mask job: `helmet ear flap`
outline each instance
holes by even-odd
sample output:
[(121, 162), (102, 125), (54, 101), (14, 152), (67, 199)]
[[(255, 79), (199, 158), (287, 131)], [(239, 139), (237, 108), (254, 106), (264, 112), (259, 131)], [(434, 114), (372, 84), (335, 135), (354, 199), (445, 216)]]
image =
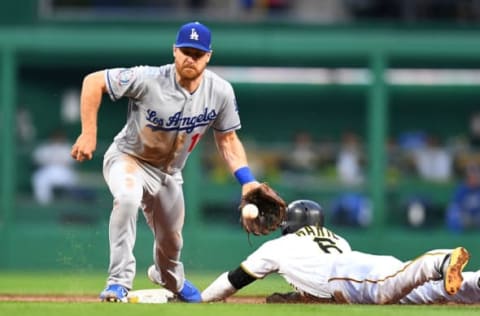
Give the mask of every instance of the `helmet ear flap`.
[(288, 206), (286, 214), (286, 218), (282, 227), (282, 234), (286, 234), (293, 233), (305, 225), (306, 221), (307, 215), (304, 210), (300, 205), (294, 204)]

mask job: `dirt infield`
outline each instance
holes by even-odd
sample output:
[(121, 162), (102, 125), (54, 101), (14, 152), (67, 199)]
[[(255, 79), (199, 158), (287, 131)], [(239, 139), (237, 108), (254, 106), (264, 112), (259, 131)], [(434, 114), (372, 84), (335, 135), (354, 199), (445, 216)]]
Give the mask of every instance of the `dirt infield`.
[[(54, 302), (77, 303), (101, 303), (97, 296), (93, 296), (85, 295), (81, 296), (77, 295), (30, 295), (8, 294), (0, 294), (0, 302)], [(233, 296), (225, 300), (225, 303), (240, 304), (266, 304), (266, 297), (262, 296)], [(435, 304), (426, 304), (429, 305), (435, 305), (450, 306), (454, 305), (459, 306), (465, 306), (465, 304), (449, 303), (442, 303), (440, 302)], [(308, 304), (329, 304), (325, 302), (301, 302)], [(480, 308), (480, 304), (466, 304), (470, 306), (475, 306)], [(295, 302), (290, 303), (295, 305)], [(336, 303), (329, 303), (332, 304)]]
[[(0, 302), (65, 302), (69, 302), (76, 303), (81, 302), (92, 303), (96, 303), (100, 302), (98, 297), (85, 295), (84, 296), (74, 295), (30, 295), (8, 294), (0, 294)], [(266, 302), (265, 297), (259, 296), (239, 296), (237, 297), (231, 297), (226, 300), (226, 303), (255, 304), (265, 304)]]

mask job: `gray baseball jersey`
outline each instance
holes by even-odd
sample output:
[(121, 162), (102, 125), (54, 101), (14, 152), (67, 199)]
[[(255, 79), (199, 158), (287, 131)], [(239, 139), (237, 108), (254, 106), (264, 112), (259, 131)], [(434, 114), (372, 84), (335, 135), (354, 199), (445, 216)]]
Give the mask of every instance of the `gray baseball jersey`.
[(156, 167), (169, 174), (174, 174), (182, 170), (189, 155), (201, 137), (211, 125), (215, 130), (224, 132), (239, 129), (241, 125), (234, 93), (230, 84), (211, 71), (205, 69), (203, 79), (198, 89), (191, 94), (179, 85), (175, 79), (175, 64), (170, 64), (159, 67), (144, 66), (129, 68), (120, 68), (110, 69), (105, 72), (108, 92), (112, 100), (116, 100), (122, 97), (128, 97), (130, 101), (127, 122), (125, 126), (115, 138), (115, 142), (119, 150), (134, 156)]

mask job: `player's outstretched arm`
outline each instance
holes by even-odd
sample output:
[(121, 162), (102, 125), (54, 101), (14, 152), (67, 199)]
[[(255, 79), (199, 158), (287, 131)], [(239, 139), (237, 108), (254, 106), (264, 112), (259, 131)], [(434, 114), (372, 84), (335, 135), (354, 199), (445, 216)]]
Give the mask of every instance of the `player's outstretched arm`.
[(244, 147), (234, 130), (226, 133), (219, 132), (215, 132), (215, 139), (218, 151), (226, 163), (229, 169), (235, 176), (242, 186), (242, 195), (245, 195), (249, 191), (259, 186), (259, 182), (255, 179), (248, 166), (247, 158)]
[(97, 118), (102, 98), (102, 94), (106, 92), (106, 84), (104, 71), (100, 71), (89, 74), (85, 77), (83, 82), (80, 101), (81, 127), (81, 133), (72, 147), (71, 155), (75, 160), (80, 161), (88, 160), (92, 159), (96, 147), (97, 127)]
[(245, 272), (242, 267), (238, 267), (238, 268), (229, 272), (225, 272), (222, 274), (214, 281), (201, 293), (202, 301), (207, 302), (220, 301), (225, 299), (236, 293), (237, 291), (255, 281), (256, 279), (250, 275)]
[(224, 272), (215, 280), (201, 293), (202, 301), (205, 302), (210, 302), (219, 301), (223, 300), (237, 292), (237, 289), (235, 289), (228, 279), (228, 272)]

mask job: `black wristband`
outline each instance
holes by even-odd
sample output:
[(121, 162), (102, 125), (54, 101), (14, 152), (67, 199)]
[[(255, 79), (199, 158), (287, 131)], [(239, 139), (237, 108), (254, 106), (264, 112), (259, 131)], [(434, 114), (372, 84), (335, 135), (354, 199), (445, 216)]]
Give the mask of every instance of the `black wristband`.
[(239, 290), (244, 287), (248, 285), (256, 280), (257, 279), (247, 273), (240, 267), (238, 267), (238, 268), (228, 273), (228, 279), (232, 285), (236, 290)]

